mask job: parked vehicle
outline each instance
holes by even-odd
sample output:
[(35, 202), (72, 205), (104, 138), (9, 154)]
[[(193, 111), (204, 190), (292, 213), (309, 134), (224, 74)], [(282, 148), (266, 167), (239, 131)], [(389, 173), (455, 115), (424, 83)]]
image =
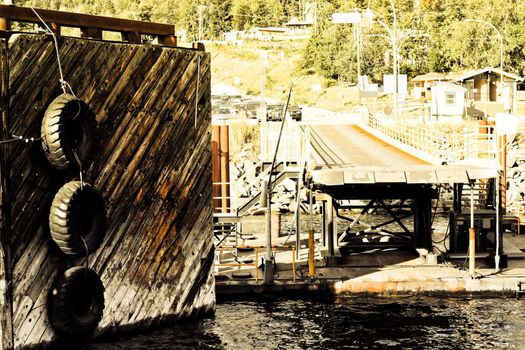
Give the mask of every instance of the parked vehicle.
[(297, 121), (301, 121), (302, 119), (302, 112), (301, 107), (296, 104), (290, 104), (288, 107), (288, 113), (293, 120)]
[(285, 104), (281, 102), (276, 102), (278, 103), (267, 104), (266, 109), (266, 120), (269, 121), (280, 121), (282, 120), (282, 116), (285, 105)]
[[(266, 121), (281, 121), (282, 119), (283, 110), (285, 109), (285, 103), (281, 102), (276, 103), (267, 105), (266, 114)], [(298, 121), (302, 121), (302, 111), (300, 107), (296, 104), (289, 104), (288, 106), (287, 113), (293, 120)]]

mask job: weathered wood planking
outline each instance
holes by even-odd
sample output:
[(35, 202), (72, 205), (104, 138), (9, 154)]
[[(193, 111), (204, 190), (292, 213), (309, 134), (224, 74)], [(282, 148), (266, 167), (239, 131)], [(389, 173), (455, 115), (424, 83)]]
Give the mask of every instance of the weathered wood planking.
[[(8, 156), (13, 195), (11, 200), (13, 269), (13, 324), (16, 348), (52, 341), (53, 335), (48, 323), (45, 304), (50, 285), (57, 272), (76, 265), (87, 264), (100, 275), (105, 287), (106, 310), (97, 333), (117, 332), (120, 326), (141, 327), (214, 309), (215, 300), (212, 270), (213, 255), (212, 234), (210, 124), (210, 54), (195, 50), (105, 42), (59, 37), (59, 48), (65, 80), (70, 84), (75, 94), (95, 111), (100, 131), (100, 144), (94, 163), (84, 174), (84, 179), (92, 184), (105, 199), (109, 225), (107, 234), (100, 248), (85, 259), (67, 259), (49, 237), (48, 214), (52, 199), (61, 186), (79, 175), (56, 171), (48, 163), (38, 142), (15, 141), (10, 146)], [(41, 121), (46, 107), (60, 93), (59, 74), (52, 39), (43, 35), (24, 34), (11, 37), (9, 48), (10, 134), (39, 139)]]

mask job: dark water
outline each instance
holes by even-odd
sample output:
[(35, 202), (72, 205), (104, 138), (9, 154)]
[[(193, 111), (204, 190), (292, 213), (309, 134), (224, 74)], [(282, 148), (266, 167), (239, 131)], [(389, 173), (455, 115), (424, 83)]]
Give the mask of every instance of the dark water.
[(160, 349), (525, 349), (525, 300), (507, 299), (477, 299), (422, 297), (411, 296), (388, 298), (340, 298), (329, 301), (311, 301), (274, 299), (269, 301), (249, 302), (230, 302), (218, 304), (215, 316), (206, 319), (193, 321), (147, 334), (112, 342), (90, 344), (88, 350), (128, 349), (132, 350), (145, 349), (151, 350)]

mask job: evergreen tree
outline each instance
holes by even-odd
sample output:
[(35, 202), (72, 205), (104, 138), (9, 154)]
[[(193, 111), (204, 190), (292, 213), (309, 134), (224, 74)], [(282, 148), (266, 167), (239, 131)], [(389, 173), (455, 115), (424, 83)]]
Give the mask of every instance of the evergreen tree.
[(209, 33), (210, 37), (215, 39), (220, 38), (221, 34), (228, 31), (232, 29), (232, 0), (210, 0), (209, 17)]

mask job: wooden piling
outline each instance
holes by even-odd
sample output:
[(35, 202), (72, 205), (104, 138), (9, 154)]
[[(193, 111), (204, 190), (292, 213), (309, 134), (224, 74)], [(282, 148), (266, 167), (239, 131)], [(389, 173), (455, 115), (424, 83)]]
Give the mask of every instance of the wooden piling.
[[(13, 297), (11, 247), (11, 239), (12, 235), (11, 228), (10, 169), (8, 158), (9, 143), (2, 143), (0, 146), (0, 247), (0, 350), (8, 350), (13, 349)], [(5, 141), (11, 138), (9, 129), (9, 70), (7, 41), (3, 38), (0, 42), (0, 70), (1, 74), (0, 95), (0, 113), (1, 117), (0, 140)]]

